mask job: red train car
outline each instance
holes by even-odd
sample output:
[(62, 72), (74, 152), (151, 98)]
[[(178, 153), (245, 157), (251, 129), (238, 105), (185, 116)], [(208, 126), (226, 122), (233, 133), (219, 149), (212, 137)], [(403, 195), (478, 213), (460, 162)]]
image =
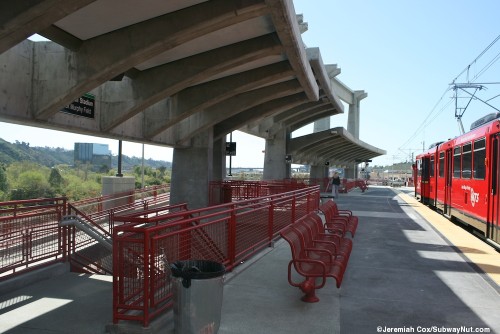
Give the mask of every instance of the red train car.
[(484, 239), (500, 250), (500, 143), (500, 112), (486, 116), (473, 123), (469, 132), (445, 142), (438, 143), (425, 152), (416, 156), (415, 171), (416, 176), (415, 187), (416, 196), (423, 203), (435, 208), (451, 219), (457, 220), (472, 227), (481, 233)]
[(417, 170), (416, 185), (417, 194), (420, 196), (420, 200), (425, 204), (434, 207), (436, 206), (437, 195), (436, 180), (435, 176), (436, 172), (436, 156), (438, 147), (442, 142), (430, 145), (429, 150), (417, 156), (416, 161)]

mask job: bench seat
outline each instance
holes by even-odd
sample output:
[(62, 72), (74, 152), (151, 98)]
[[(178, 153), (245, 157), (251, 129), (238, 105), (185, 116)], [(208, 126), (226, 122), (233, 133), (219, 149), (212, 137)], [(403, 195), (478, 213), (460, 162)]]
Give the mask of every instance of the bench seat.
[[(306, 294), (301, 299), (306, 302), (316, 302), (320, 299), (315, 295), (315, 290), (324, 287), (328, 277), (335, 279), (337, 288), (340, 288), (348, 259), (346, 256), (337, 252), (337, 247), (333, 242), (327, 241), (314, 241), (309, 237), (310, 235), (305, 225), (295, 226), (296, 223), (280, 232), (281, 237), (287, 241), (290, 246), (292, 258), (288, 265), (288, 281), (291, 286), (298, 287)], [(304, 280), (300, 282), (294, 282), (292, 275), (292, 266), (298, 274), (304, 277)]]
[(323, 222), (320, 216), (315, 213), (311, 213), (304, 218), (301, 222), (303, 224), (308, 228), (312, 236), (312, 239), (320, 241), (327, 241), (335, 243), (337, 254), (343, 255), (345, 258), (346, 266), (352, 250), (353, 245), (353, 241), (349, 238), (344, 237), (344, 234), (340, 234), (337, 229), (329, 229), (324, 227)]
[(330, 200), (320, 205), (319, 210), (324, 214), (325, 218), (325, 227), (332, 229), (343, 230), (345, 235), (346, 231), (350, 233), (352, 238), (354, 237), (358, 224), (358, 217), (353, 215), (351, 210), (339, 210), (337, 204), (332, 200)]

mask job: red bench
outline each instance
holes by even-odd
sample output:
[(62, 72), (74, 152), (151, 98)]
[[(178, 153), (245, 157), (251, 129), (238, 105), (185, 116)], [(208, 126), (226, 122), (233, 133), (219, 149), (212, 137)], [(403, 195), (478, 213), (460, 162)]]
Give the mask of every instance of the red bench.
[[(301, 299), (306, 302), (318, 302), (319, 298), (315, 295), (315, 290), (324, 287), (327, 278), (331, 277), (335, 279), (337, 288), (340, 288), (348, 259), (345, 255), (337, 252), (337, 245), (331, 241), (324, 241), (314, 240), (310, 232), (301, 220), (281, 231), (280, 234), (290, 245), (292, 255), (292, 259), (288, 265), (288, 281), (291, 286), (298, 287), (306, 294)], [(304, 280), (300, 282), (294, 282), (292, 278), (292, 266), (298, 274), (304, 277)], [(319, 283), (316, 282), (317, 277), (321, 279)]]
[(351, 210), (339, 210), (336, 203), (330, 200), (320, 205), (319, 210), (324, 214), (325, 218), (325, 228), (335, 228), (341, 230), (342, 225), (344, 233), (349, 232), (353, 238), (358, 225), (358, 217), (353, 215)]
[[(313, 240), (334, 242), (336, 249), (336, 253), (345, 256), (345, 266), (346, 266), (352, 250), (353, 244), (352, 240), (343, 236), (344, 235), (339, 233), (338, 229), (332, 229), (324, 227), (323, 222), (321, 218), (317, 213), (311, 213), (305, 217), (300, 222), (307, 227), (311, 236)], [(296, 226), (295, 224), (292, 226)]]

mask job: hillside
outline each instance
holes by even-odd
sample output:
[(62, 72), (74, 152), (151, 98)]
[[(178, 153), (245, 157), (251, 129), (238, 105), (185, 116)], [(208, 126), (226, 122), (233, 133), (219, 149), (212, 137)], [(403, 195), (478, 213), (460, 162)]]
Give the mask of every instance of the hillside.
[[(15, 162), (27, 161), (50, 167), (60, 164), (73, 165), (74, 151), (61, 148), (39, 147), (31, 147), (29, 143), (21, 142), (10, 143), (0, 138), (0, 164), (8, 165)], [(129, 170), (136, 166), (140, 166), (142, 163), (142, 159), (135, 157), (129, 157), (123, 154), (122, 159), (122, 170)], [(153, 168), (164, 167), (171, 170), (171, 162), (149, 159), (145, 159), (144, 162), (145, 165)], [(117, 168), (118, 160), (118, 156), (112, 156), (112, 164), (113, 168)]]

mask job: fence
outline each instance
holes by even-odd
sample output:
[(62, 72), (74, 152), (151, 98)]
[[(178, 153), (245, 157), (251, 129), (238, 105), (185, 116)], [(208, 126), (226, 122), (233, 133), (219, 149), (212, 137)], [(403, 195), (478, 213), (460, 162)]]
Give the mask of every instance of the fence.
[[(292, 179), (273, 181), (250, 181), (234, 180), (212, 181), (209, 185), (209, 204), (214, 205), (236, 201), (267, 196), (272, 194), (286, 192), (296, 190), (308, 186), (319, 186), (321, 192), (326, 192), (331, 190), (329, 182), (330, 178), (292, 178)], [(368, 186), (367, 180), (362, 179), (347, 179), (343, 178), (341, 183), (340, 192), (346, 193), (357, 187), (361, 189), (364, 193)]]
[[(69, 261), (72, 266), (72, 270), (78, 271), (82, 270), (110, 274), (112, 269), (112, 261), (111, 254), (100, 247), (95, 240), (73, 227), (60, 227), (59, 223), (65, 214), (76, 214), (101, 231), (103, 235), (112, 236), (113, 218), (116, 213), (130, 212), (168, 204), (170, 185), (164, 185), (146, 188), (124, 193), (100, 197), (69, 203), (63, 198), (41, 199), (0, 202), (0, 280), (4, 280), (13, 275), (57, 262)], [(106, 210), (105, 206), (113, 201), (122, 198), (127, 198), (127, 204)]]
[[(149, 187), (73, 202), (68, 204), (68, 214), (78, 215), (87, 224), (92, 226), (104, 236), (108, 238), (112, 237), (115, 221), (114, 217), (117, 215), (130, 213), (147, 210), (152, 207), (167, 205), (170, 199), (170, 185), (166, 184), (165, 185)], [(67, 246), (68, 260), (71, 266), (71, 271), (92, 272), (103, 274), (112, 274), (113, 265), (111, 252), (100, 244), (94, 239), (88, 235), (74, 227), (70, 227), (68, 230)]]
[[(143, 190), (123, 195), (133, 199), (121, 207), (105, 210), (103, 204), (107, 199), (103, 197), (67, 204), (65, 199), (61, 198), (8, 202), (0, 202), (0, 281), (14, 275), (46, 265), (69, 260), (72, 264), (77, 263), (81, 268), (92, 265), (94, 269), (110, 273), (103, 262), (104, 258), (109, 258), (109, 266), (114, 272), (113, 297), (113, 318), (115, 322), (125, 319), (140, 321), (146, 326), (156, 316), (171, 306), (170, 273), (164, 265), (164, 259), (171, 261), (186, 259), (210, 259), (222, 262), (229, 270), (271, 243), (278, 235), (279, 231), (299, 218), (319, 207), (319, 186), (312, 187), (288, 182), (271, 182), (259, 188), (268, 196), (187, 211), (186, 204), (168, 207), (165, 193), (155, 192), (156, 196), (146, 198)], [(73, 227), (60, 227), (59, 223), (67, 213), (77, 214), (107, 235), (113, 234), (114, 257), (99, 250), (97, 242)], [(277, 192), (293, 188), (298, 189), (284, 193)], [(108, 196), (109, 201), (117, 196)], [(153, 196), (154, 190), (148, 190)]]
[(25, 200), (11, 202), (0, 202), (0, 280), (28, 270), (35, 266), (39, 267), (45, 265), (65, 260), (67, 254), (65, 250), (65, 229), (59, 227), (58, 223), (66, 211), (66, 200), (62, 198)]
[(171, 212), (166, 214), (144, 217), (129, 217), (130, 224), (115, 227), (113, 237), (114, 260), (113, 258), (113, 320), (116, 324), (119, 320), (133, 320), (142, 322), (143, 326), (148, 326), (151, 320), (172, 306), (171, 278), (167, 262), (190, 259), (203, 260), (213, 260), (223, 263), (229, 271), (243, 261), (262, 249), (269, 246), (283, 228), (310, 212), (318, 209), (320, 195), (319, 186), (307, 187), (302, 185), (303, 189), (194, 210)]
[(212, 181), (209, 185), (209, 204), (214, 205), (255, 198), (267, 196), (274, 194), (287, 192), (303, 188), (309, 185), (301, 179), (286, 179), (288, 180), (270, 181), (252, 181), (234, 180)]

